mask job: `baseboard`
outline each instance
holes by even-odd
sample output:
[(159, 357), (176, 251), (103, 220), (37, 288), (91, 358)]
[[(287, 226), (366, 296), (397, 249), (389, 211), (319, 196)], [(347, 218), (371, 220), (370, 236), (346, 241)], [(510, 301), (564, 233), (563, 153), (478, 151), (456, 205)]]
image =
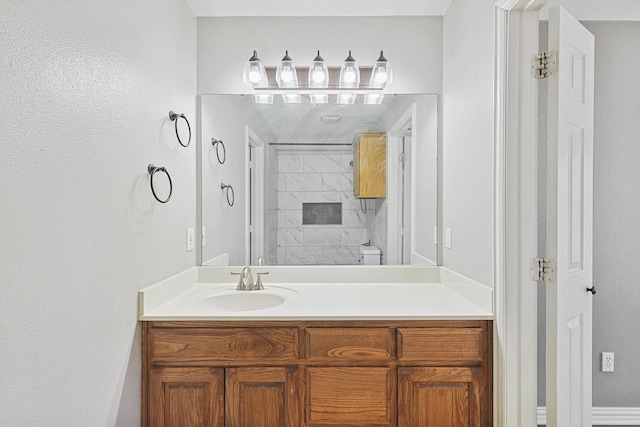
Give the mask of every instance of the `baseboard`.
[[(594, 407), (592, 410), (592, 425), (605, 426), (609, 425), (622, 426), (626, 425), (635, 426), (640, 426), (640, 407), (636, 408), (630, 407)], [(546, 407), (537, 407), (537, 425), (546, 425)]]

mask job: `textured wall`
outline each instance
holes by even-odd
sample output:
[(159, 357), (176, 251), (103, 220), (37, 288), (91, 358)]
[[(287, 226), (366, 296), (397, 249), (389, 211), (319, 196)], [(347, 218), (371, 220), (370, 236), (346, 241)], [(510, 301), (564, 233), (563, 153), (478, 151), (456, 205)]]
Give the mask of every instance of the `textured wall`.
[[(596, 46), (595, 73), (594, 186), (594, 247), (593, 280), (599, 291), (593, 301), (593, 407), (640, 407), (640, 364), (637, 359), (640, 354), (640, 322), (637, 303), (640, 299), (640, 238), (640, 120), (640, 78), (638, 74), (640, 67), (640, 22), (592, 22), (583, 23), (595, 36)], [(600, 352), (615, 352), (615, 373), (602, 373), (600, 370)], [(539, 405), (544, 406), (544, 369), (539, 369)], [(539, 362), (544, 360), (544, 333), (539, 333)], [(544, 331), (544, 303), (539, 314), (539, 331)], [(540, 131), (544, 150), (544, 136), (546, 132), (546, 121), (542, 117)], [(546, 45), (547, 23), (541, 26), (541, 41)], [(541, 99), (545, 99), (544, 94), (545, 87), (541, 86)], [(539, 296), (543, 302), (544, 291)]]
[(452, 249), (443, 248), (443, 265), (488, 285), (492, 285), (493, 241), (493, 121), (493, 76), (494, 62), (492, 53), (493, 33), (494, 0), (461, 0), (453, 2), (444, 17), (443, 56), (444, 60), (442, 114), (442, 207), (444, 226), (452, 229)]
[[(140, 342), (137, 327), (136, 291), (195, 264), (195, 252), (185, 251), (185, 228), (195, 226), (195, 145), (179, 149), (167, 116), (170, 109), (187, 114), (195, 130), (195, 62), (196, 20), (183, 0), (151, 1), (36, 1), (0, 1), (0, 115), (3, 121), (0, 130), (0, 326), (0, 426), (139, 426), (140, 400)], [(146, 167), (151, 162), (168, 167), (174, 182), (174, 196), (166, 206), (152, 201)]]

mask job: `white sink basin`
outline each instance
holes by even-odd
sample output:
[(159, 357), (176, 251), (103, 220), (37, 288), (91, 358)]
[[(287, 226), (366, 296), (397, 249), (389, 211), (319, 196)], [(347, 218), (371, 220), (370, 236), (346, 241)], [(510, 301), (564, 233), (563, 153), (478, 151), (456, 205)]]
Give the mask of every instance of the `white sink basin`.
[(233, 288), (225, 288), (207, 291), (189, 295), (188, 299), (202, 308), (212, 309), (217, 311), (232, 312), (243, 312), (261, 310), (277, 307), (298, 296), (297, 292), (288, 288), (276, 287), (270, 287), (263, 290), (243, 291), (238, 291)]

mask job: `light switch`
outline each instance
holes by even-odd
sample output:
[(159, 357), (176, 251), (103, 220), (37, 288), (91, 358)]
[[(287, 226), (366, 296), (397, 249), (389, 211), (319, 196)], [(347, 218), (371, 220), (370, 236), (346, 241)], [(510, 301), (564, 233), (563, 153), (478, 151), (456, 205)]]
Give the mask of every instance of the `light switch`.
[(189, 251), (193, 251), (194, 249), (194, 229), (192, 228), (187, 228), (186, 233), (186, 248), (187, 252)]
[(452, 247), (452, 229), (450, 228), (445, 228), (445, 247), (449, 249), (453, 248)]
[(438, 226), (434, 226), (433, 229), (433, 244), (436, 245), (438, 244)]

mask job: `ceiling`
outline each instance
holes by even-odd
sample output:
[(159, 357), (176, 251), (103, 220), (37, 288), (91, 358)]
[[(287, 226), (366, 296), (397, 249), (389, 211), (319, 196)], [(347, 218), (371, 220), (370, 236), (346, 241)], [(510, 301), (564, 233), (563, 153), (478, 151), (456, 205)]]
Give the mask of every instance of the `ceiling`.
[(199, 17), (269, 16), (407, 16), (443, 16), (453, 0), (186, 0), (195, 15)]
[[(185, 0), (196, 17), (235, 17), (268, 16), (316, 17), (327, 16), (443, 16), (453, 0)], [(579, 20), (607, 20), (640, 21), (640, 0), (549, 0), (541, 12), (541, 19), (546, 20), (549, 7), (561, 4)], [(454, 0), (458, 1), (498, 1), (496, 0)]]

